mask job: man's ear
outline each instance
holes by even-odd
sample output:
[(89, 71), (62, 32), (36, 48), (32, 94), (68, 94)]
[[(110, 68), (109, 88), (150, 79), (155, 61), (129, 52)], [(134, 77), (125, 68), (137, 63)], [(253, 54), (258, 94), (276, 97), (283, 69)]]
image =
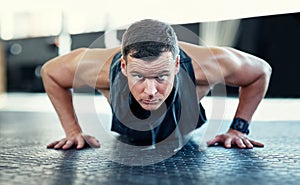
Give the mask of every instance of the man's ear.
[(127, 73), (126, 66), (127, 68), (126, 62), (123, 56), (121, 58), (121, 70), (123, 74), (123, 75), (127, 77)]
[(179, 54), (176, 58), (175, 65), (175, 74), (177, 74), (179, 72), (180, 68), (180, 58)]

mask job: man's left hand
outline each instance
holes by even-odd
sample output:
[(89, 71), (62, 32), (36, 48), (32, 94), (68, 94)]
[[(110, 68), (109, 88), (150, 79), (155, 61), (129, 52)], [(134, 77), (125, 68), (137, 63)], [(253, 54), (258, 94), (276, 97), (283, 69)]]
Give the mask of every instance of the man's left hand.
[(247, 137), (247, 135), (239, 131), (233, 129), (229, 129), (227, 133), (219, 135), (218, 135), (213, 139), (208, 141), (207, 144), (209, 146), (213, 146), (216, 144), (220, 144), (224, 145), (225, 148), (231, 148), (232, 146), (236, 146), (240, 148), (246, 148), (250, 149), (254, 147), (264, 147), (264, 144), (253, 140)]

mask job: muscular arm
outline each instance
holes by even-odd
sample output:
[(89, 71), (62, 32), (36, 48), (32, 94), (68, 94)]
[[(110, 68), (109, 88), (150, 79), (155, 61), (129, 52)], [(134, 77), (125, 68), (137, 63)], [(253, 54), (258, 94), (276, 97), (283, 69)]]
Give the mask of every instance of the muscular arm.
[(236, 112), (235, 117), (240, 117), (250, 122), (254, 113), (263, 97), (265, 96), (268, 86), (271, 74), (271, 67), (266, 62), (261, 59), (249, 54), (236, 50), (232, 48), (217, 48), (212, 50), (217, 57), (216, 58), (220, 66), (222, 72), (224, 76), (225, 84), (239, 87), (239, 103)]
[[(73, 83), (76, 69), (79, 61), (82, 56), (86, 50), (80, 49), (63, 56), (55, 58), (49, 61), (43, 65), (42, 70), (42, 77), (44, 86), (49, 98), (51, 101), (57, 113), (59, 118), (67, 137), (71, 136), (73, 133), (77, 133), (81, 132), (80, 126), (79, 126), (73, 106), (71, 88), (73, 87)], [(81, 84), (77, 83), (78, 87)]]
[(250, 122), (253, 115), (257, 107), (264, 96), (267, 90), (271, 73), (271, 67), (263, 60), (254, 56), (232, 48), (220, 47), (201, 47), (185, 43), (180, 43), (180, 46), (190, 55), (193, 60), (193, 63), (197, 84), (201, 90), (200, 98), (212, 88), (217, 84), (222, 83), (232, 86), (239, 86), (239, 104), (236, 111), (235, 117), (242, 117)]
[[(113, 54), (119, 49), (115, 48), (110, 50), (100, 49), (78, 49), (73, 51), (66, 55), (57, 57), (47, 62), (42, 69), (42, 77), (45, 89), (57, 113), (67, 138), (71, 138), (76, 135), (82, 132), (76, 116), (76, 114), (73, 106), (71, 88), (79, 87), (88, 85), (100, 90), (109, 90), (109, 66)], [(80, 143), (71, 143), (79, 145), (79, 149), (84, 144)], [(66, 148), (70, 147), (68, 144)], [(56, 148), (62, 147), (61, 145)]]
[[(203, 89), (198, 92), (199, 99), (203, 97), (205, 93), (215, 85), (219, 83), (223, 83), (227, 85), (235, 86), (239, 86), (239, 103), (234, 117), (240, 117), (250, 122), (254, 113), (265, 94), (267, 90), (271, 74), (271, 67), (264, 61), (254, 56), (232, 48), (218, 47), (209, 47), (211, 48), (197, 46), (185, 43), (181, 43), (181, 47), (192, 57), (198, 89)], [(240, 132), (230, 128), (226, 134), (217, 135), (215, 138), (207, 142), (209, 146), (218, 143), (222, 143), (226, 148), (230, 148), (232, 145), (236, 145), (241, 148), (251, 148), (254, 146), (263, 146), (263, 144), (250, 139)]]
[[(229, 85), (239, 86), (239, 103), (234, 117), (239, 117), (245, 119), (250, 123), (251, 119), (259, 104), (265, 95), (267, 90), (271, 74), (271, 67), (264, 61), (252, 55), (230, 48), (225, 48), (221, 49), (217, 49), (212, 51), (220, 58), (217, 57), (218, 62), (222, 71), (224, 75), (225, 83)], [(238, 131), (230, 128), (227, 133), (218, 135), (213, 139), (206, 143), (210, 146), (216, 143), (223, 143), (226, 148), (231, 148), (232, 145), (236, 145), (240, 148), (253, 148), (253, 146), (263, 147), (264, 144), (253, 140), (247, 137), (245, 134)]]

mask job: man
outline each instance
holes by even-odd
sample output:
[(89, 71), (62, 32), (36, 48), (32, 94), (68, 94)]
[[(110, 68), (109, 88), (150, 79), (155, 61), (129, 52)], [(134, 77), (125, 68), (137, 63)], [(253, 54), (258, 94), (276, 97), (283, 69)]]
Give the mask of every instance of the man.
[(103, 94), (111, 104), (113, 116), (112, 123), (112, 130), (126, 136), (135, 141), (141, 140), (159, 142), (164, 140), (174, 133), (186, 134), (202, 125), (206, 120), (204, 109), (199, 102), (216, 84), (223, 83), (234, 86), (239, 86), (239, 103), (232, 123), (227, 133), (219, 135), (207, 142), (208, 145), (221, 144), (228, 148), (235, 146), (242, 148), (262, 147), (264, 145), (247, 137), (249, 124), (254, 113), (267, 90), (271, 72), (270, 66), (263, 60), (249, 54), (231, 48), (219, 47), (203, 47), (183, 42), (178, 42), (175, 32), (170, 25), (154, 20), (147, 19), (132, 24), (123, 35), (121, 47), (109, 49), (77, 49), (65, 55), (52, 59), (43, 66), (42, 75), (45, 89), (57, 113), (66, 134), (65, 138), (49, 144), (47, 148), (68, 149), (73, 146), (80, 150), (87, 143), (94, 147), (99, 147), (101, 143), (94, 137), (82, 134), (72, 102), (72, 94), (70, 89), (87, 85), (95, 88)]

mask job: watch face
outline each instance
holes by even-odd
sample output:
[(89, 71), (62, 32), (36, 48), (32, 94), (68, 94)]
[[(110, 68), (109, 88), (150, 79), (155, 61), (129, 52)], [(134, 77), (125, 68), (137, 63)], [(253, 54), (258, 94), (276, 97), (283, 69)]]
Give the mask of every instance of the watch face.
[(240, 121), (238, 121), (237, 124), (237, 129), (242, 130), (244, 129), (244, 122)]
[(233, 122), (231, 126), (231, 128), (232, 128), (241, 132), (248, 134), (249, 132), (248, 128), (249, 124), (247, 121), (237, 118), (233, 121)]

